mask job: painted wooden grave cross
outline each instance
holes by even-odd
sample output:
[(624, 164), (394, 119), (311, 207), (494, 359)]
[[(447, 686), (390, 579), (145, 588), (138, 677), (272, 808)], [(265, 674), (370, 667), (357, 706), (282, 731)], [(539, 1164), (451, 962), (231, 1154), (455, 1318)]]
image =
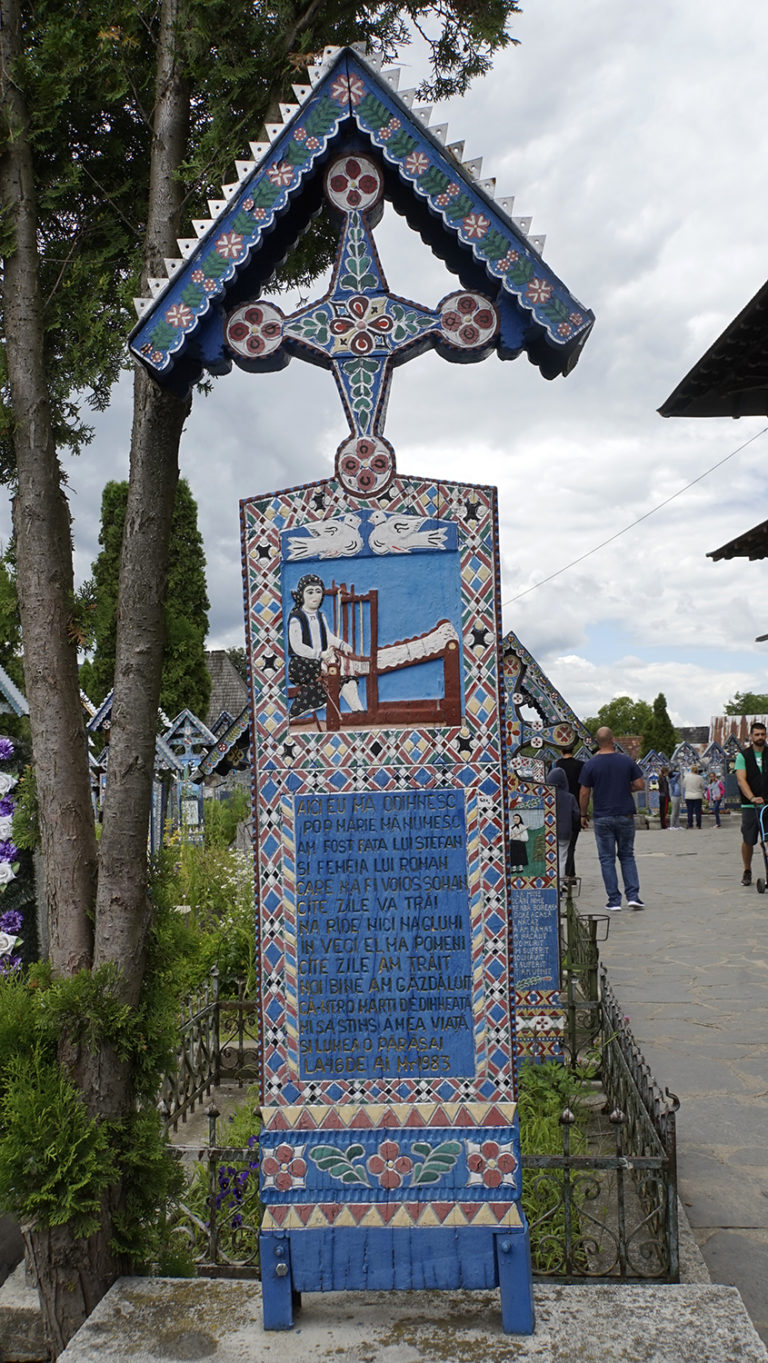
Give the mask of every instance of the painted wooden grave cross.
[[(331, 478), (243, 501), (241, 512), (251, 707), (262, 1036), (261, 1241), (264, 1326), (288, 1328), (298, 1293), (322, 1290), (500, 1286), (504, 1330), (529, 1333), (533, 1326), (528, 1233), (523, 1215), (514, 1069), (515, 1045), (501, 661), (497, 507), (493, 487), (400, 476), (382, 429), (392, 369), (431, 345), (454, 361), (526, 352), (548, 377), (569, 371), (593, 323), (519, 228), (367, 61), (346, 49), (329, 53), (251, 161), (238, 164), (239, 178), (169, 267), (169, 283), (153, 282), (154, 301), (141, 300), (132, 351), (170, 390), (184, 394), (203, 371), (270, 370), (298, 355), (332, 369), (350, 423)], [(460, 286), (432, 308), (389, 293), (372, 233), (387, 198), (458, 275)], [(333, 279), (325, 296), (287, 315), (262, 295), (272, 273), (317, 210), (323, 194), (343, 224)]]

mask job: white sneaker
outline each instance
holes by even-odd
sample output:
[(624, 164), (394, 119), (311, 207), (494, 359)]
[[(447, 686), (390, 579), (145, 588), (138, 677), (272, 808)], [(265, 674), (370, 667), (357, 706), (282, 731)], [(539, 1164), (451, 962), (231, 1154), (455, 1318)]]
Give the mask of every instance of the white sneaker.
[(610, 903), (606, 905), (606, 909), (610, 911), (615, 912), (622, 911), (622, 904), (610, 904)]
[(628, 907), (635, 909), (644, 909), (645, 905), (643, 901), (638, 897), (637, 898), (628, 900)]

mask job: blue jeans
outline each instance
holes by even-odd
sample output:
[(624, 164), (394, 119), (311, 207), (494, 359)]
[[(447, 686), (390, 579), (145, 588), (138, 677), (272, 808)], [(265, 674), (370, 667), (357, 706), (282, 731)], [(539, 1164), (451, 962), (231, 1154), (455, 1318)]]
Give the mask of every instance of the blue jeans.
[(620, 816), (600, 816), (594, 818), (593, 823), (599, 861), (609, 905), (618, 905), (622, 902), (616, 868), (617, 855), (621, 867), (625, 893), (628, 901), (639, 898), (639, 879), (634, 854), (635, 825), (633, 815)]

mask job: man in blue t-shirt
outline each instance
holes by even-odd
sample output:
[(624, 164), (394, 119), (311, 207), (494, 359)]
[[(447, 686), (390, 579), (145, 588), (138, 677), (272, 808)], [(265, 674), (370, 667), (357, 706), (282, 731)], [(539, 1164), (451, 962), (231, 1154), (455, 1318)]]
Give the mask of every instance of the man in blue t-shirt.
[(601, 727), (597, 732), (598, 751), (585, 765), (580, 775), (580, 807), (582, 828), (588, 827), (588, 812), (590, 793), (592, 794), (595, 839), (608, 901), (606, 907), (612, 911), (621, 911), (622, 905), (616, 867), (617, 856), (621, 867), (628, 906), (638, 910), (645, 907), (640, 895), (638, 874), (634, 854), (635, 820), (635, 804), (633, 792), (642, 788), (645, 783), (641, 769), (628, 755), (616, 751), (612, 731), (607, 727)]

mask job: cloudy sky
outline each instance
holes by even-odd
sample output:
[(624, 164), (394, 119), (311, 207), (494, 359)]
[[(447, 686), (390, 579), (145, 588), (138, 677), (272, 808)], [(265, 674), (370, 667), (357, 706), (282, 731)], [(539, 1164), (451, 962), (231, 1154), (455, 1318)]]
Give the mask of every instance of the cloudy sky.
[[(705, 554), (767, 516), (768, 420), (662, 420), (655, 411), (697, 359), (768, 277), (768, 197), (762, 141), (768, 122), (768, 88), (760, 55), (768, 49), (768, 7), (751, 0), (683, 0), (617, 4), (615, 0), (529, 0), (514, 29), (520, 41), (464, 99), (434, 110), (432, 123), (449, 121), (449, 141), (465, 140), (465, 159), (483, 156), (483, 176), (496, 176), (498, 196), (515, 195), (515, 215), (533, 216), (533, 233), (547, 233), (543, 256), (598, 321), (572, 375), (548, 383), (526, 359), (455, 367), (430, 354), (395, 373), (386, 428), (402, 473), (497, 483), (500, 495), (504, 617), (580, 715), (592, 714), (607, 698), (624, 693), (650, 700), (662, 689), (676, 724), (705, 723), (737, 689), (768, 689), (766, 646), (753, 641), (768, 630), (765, 566), (743, 560), (714, 564)], [(331, 374), (295, 360), (280, 374), (251, 376), (236, 372), (216, 382), (213, 396), (196, 400), (183, 445), (183, 469), (198, 500), (207, 558), (212, 648), (243, 643), (237, 504), (241, 498), (325, 476), (347, 427)], [(108, 478), (126, 477), (131, 390), (121, 385), (92, 445), (70, 469), (78, 577), (87, 577), (97, 546), (101, 489)], [(391, 289), (432, 305), (453, 287), (450, 275), (389, 209), (376, 235)], [(425, 69), (417, 52), (404, 53), (401, 89), (416, 84)], [(697, 479), (695, 485), (657, 512), (653, 509)]]

